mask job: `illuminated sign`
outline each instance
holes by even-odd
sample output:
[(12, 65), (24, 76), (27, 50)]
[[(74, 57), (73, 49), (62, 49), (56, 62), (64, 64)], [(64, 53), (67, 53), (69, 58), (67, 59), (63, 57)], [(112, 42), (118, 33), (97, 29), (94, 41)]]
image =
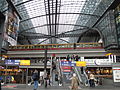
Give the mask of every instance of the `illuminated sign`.
[(113, 53), (107, 53), (109, 54), (104, 54), (107, 56), (111, 55)]
[(21, 60), (5, 60), (5, 64), (8, 65), (19, 65), (20, 61)]
[(76, 61), (76, 66), (86, 66), (86, 62), (84, 61)]
[(75, 63), (77, 62), (69, 61), (61, 61), (61, 66), (75, 66)]
[(72, 67), (70, 66), (62, 66), (62, 69), (72, 69)]
[(30, 60), (20, 60), (20, 65), (30, 65)]

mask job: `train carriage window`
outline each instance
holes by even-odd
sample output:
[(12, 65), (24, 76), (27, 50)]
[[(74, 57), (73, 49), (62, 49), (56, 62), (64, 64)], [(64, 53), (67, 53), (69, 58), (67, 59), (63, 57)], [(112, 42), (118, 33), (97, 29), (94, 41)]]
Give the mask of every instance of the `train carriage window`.
[(65, 46), (61, 45), (59, 46), (62, 48)]
[(11, 45), (10, 47), (9, 45), (9, 49), (12, 49)]
[(70, 45), (70, 47), (73, 47), (73, 45)]
[(79, 47), (83, 47), (83, 44), (79, 44), (78, 43)]
[(52, 45), (49, 45), (48, 48), (52, 48)]
[(85, 44), (83, 44), (83, 47), (85, 47)]
[(61, 48), (61, 45), (58, 45), (58, 48)]
[(34, 49), (34, 48), (33, 44), (31, 48)]
[(93, 44), (89, 44), (89, 47), (93, 47)]
[(29, 46), (26, 46), (25, 49), (29, 49)]
[(97, 45), (99, 44), (94, 44), (95, 47), (99, 46)]
[(10, 45), (11, 49), (15, 49), (15, 46), (11, 46)]
[(68, 48), (70, 48), (72, 46), (69, 44), (65, 46)]
[(18, 45), (18, 49), (21, 49), (20, 45), (19, 47)]
[(42, 48), (40, 44), (39, 46), (40, 50)]
[(32, 46), (29, 46), (29, 49), (32, 49)]
[(23, 50), (24, 48), (25, 50), (25, 46), (21, 46)]
[(76, 44), (76, 47), (80, 47), (80, 44)]
[(69, 44), (68, 43), (67, 48), (70, 48), (71, 46), (71, 44)]
[(66, 45), (63, 46), (66, 48)]
[(24, 49), (24, 46), (21, 46), (21, 49)]
[(65, 47), (67, 46), (63, 45), (65, 49)]
[(53, 45), (53, 48), (56, 48), (56, 45)]
[(102, 46), (102, 43), (98, 43), (98, 46)]
[(55, 48), (58, 48), (58, 45), (55, 45)]
[(34, 45), (34, 47), (33, 45), (34, 49), (38, 48)]
[(39, 49), (40, 47), (38, 44), (37, 48)]
[(42, 46), (41, 44), (41, 48), (44, 48), (43, 44)]
[(27, 46), (27, 49), (29, 49), (29, 46)]
[(21, 49), (21, 46), (18, 46), (18, 49)]
[(27, 49), (27, 47), (26, 45), (24, 49)]
[(11, 49), (15, 49), (15, 46), (11, 46)]
[(84, 44), (84, 47), (89, 47), (89, 44)]
[(76, 44), (76, 47), (81, 47), (81, 44)]

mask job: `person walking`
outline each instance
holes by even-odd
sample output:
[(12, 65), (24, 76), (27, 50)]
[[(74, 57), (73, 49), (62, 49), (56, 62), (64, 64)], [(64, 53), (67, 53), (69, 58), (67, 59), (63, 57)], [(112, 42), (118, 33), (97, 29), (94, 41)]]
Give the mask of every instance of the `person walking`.
[(95, 87), (95, 82), (94, 84), (95, 77), (93, 73), (91, 73), (89, 77), (90, 80), (89, 81), (90, 87)]
[(78, 86), (79, 84), (78, 79), (75, 73), (73, 73), (73, 75), (71, 79), (71, 90), (78, 90)]
[(33, 73), (32, 78), (34, 82), (34, 90), (37, 90), (38, 86), (39, 77), (38, 72), (36, 69)]

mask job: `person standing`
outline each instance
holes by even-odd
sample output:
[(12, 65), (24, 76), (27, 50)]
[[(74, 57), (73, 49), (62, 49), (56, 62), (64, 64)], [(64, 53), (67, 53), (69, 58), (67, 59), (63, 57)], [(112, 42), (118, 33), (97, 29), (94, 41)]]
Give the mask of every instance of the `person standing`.
[(78, 79), (75, 73), (73, 73), (73, 75), (71, 79), (71, 90), (78, 90), (78, 86), (79, 84)]
[(38, 72), (36, 69), (33, 73), (32, 78), (34, 82), (34, 90), (37, 90), (38, 86), (39, 77)]

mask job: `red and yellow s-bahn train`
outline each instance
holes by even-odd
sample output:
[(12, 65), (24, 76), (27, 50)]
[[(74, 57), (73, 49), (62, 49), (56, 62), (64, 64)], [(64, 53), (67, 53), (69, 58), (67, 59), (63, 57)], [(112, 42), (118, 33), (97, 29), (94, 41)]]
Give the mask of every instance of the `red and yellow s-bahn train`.
[(72, 43), (68, 44), (45, 44), (31, 45), (23, 45), (9, 46), (9, 51), (24, 50), (46, 50), (44, 49), (50, 50), (54, 50), (69, 49), (92, 49), (103, 48), (102, 45), (102, 43)]

